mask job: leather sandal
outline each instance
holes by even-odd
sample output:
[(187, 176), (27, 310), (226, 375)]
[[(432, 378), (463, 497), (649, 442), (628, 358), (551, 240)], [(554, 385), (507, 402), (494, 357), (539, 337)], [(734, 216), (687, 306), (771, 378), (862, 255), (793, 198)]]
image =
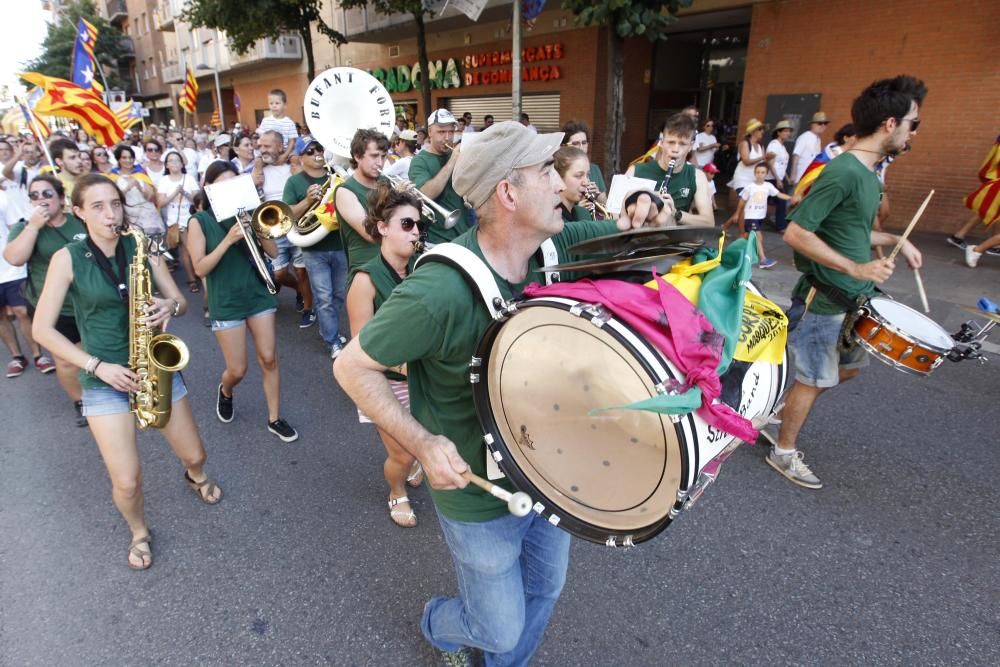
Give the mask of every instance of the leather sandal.
[[(189, 486), (196, 494), (201, 501), (209, 505), (214, 505), (221, 501), (222, 497), (221, 489), (207, 477), (200, 482), (195, 482), (186, 470), (184, 476)], [(217, 498), (213, 500), (214, 493), (218, 490), (219, 494)]]
[(397, 498), (388, 500), (388, 506), (390, 510), (390, 519), (397, 525), (406, 528), (411, 528), (416, 526), (416, 514), (412, 511), (405, 511), (392, 509), (397, 505), (403, 503), (410, 503), (408, 496), (404, 496)]
[[(145, 570), (152, 566), (153, 561), (151, 547), (151, 534), (146, 535), (135, 539), (129, 544), (128, 555), (135, 557), (145, 564), (136, 566), (132, 561), (127, 559), (127, 563), (128, 567), (134, 570)], [(148, 550), (143, 550), (138, 547), (144, 544), (148, 545)]]
[(406, 480), (407, 484), (413, 488), (419, 487), (424, 478), (424, 473), (421, 465), (419, 461), (414, 461), (409, 475)]

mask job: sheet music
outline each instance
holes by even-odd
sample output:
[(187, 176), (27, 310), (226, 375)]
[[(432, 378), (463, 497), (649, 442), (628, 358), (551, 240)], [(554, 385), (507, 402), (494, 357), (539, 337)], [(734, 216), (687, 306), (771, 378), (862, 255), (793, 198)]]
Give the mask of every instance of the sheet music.
[(607, 209), (616, 215), (620, 213), (624, 201), (627, 196), (633, 192), (640, 190), (656, 191), (656, 180), (633, 177), (629, 177), (622, 174), (618, 174), (613, 177), (610, 186), (606, 205)]
[(236, 216), (239, 209), (245, 209), (249, 214), (262, 203), (251, 174), (244, 174), (205, 186), (205, 190), (208, 197), (210, 206), (216, 218), (222, 220)]

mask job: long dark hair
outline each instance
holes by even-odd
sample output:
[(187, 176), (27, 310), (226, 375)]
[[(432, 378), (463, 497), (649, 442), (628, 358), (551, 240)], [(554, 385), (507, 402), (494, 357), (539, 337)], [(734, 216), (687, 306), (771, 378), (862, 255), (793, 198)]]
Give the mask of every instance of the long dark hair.
[[(206, 170), (204, 177), (204, 186), (212, 184), (225, 172), (229, 172), (235, 175), (240, 175), (237, 169), (230, 161), (215, 161)], [(196, 197), (195, 203), (192, 207), (192, 214), (199, 210), (209, 210), (210, 206), (207, 194), (203, 185), (203, 187)]]

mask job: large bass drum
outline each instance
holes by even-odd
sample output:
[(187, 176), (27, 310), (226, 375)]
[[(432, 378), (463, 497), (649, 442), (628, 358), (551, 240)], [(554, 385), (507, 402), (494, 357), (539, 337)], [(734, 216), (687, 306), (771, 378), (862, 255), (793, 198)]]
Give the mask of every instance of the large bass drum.
[[(532, 496), (535, 511), (574, 536), (611, 546), (635, 544), (654, 537), (671, 522), (700, 485), (699, 474), (718, 456), (736, 444), (732, 435), (715, 430), (695, 414), (672, 416), (638, 410), (605, 410), (652, 397), (672, 379), (683, 380), (683, 375), (664, 355), (605, 309), (566, 298), (546, 297), (518, 301), (505, 319), (494, 321), (479, 340), (471, 374), (476, 407), (491, 457), (516, 487)], [(785, 383), (785, 364), (757, 363), (734, 363), (731, 376), (723, 378), (723, 399), (750, 420), (771, 415)]]

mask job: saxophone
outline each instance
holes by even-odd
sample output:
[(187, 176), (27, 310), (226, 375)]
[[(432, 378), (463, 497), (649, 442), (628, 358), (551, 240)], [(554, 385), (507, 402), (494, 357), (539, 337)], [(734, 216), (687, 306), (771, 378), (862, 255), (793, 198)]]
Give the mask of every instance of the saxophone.
[(149, 427), (162, 428), (169, 422), (171, 410), (173, 372), (182, 370), (189, 362), (189, 350), (185, 343), (178, 337), (168, 333), (162, 333), (142, 321), (145, 316), (145, 306), (152, 303), (151, 277), (146, 262), (148, 255), (146, 235), (134, 225), (119, 231), (123, 237), (127, 235), (133, 236), (136, 242), (136, 251), (128, 270), (129, 316), (129, 353), (128, 366), (138, 377), (139, 391), (129, 393), (130, 410), (135, 416), (140, 430)]

